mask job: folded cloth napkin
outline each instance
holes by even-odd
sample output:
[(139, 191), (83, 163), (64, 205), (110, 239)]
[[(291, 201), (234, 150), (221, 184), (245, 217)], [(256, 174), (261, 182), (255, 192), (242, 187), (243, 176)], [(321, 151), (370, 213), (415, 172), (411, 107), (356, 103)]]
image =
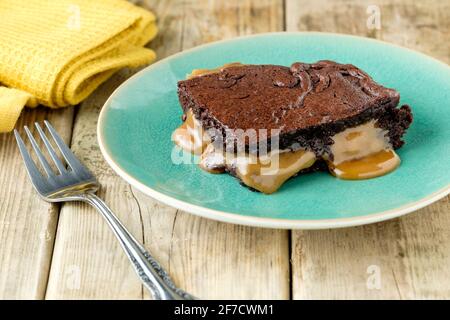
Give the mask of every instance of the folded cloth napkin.
[(155, 58), (155, 54), (152, 50), (142, 47), (157, 34), (154, 14), (122, 0), (0, 0), (0, 133), (12, 130), (24, 106), (34, 107), (40, 104), (54, 108), (77, 104), (85, 98), (116, 71), (124, 67), (135, 67), (152, 62)]

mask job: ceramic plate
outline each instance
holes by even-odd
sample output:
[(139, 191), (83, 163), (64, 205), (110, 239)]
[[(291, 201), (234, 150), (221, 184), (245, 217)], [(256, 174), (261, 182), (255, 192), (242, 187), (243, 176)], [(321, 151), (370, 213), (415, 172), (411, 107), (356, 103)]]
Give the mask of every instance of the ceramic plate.
[[(265, 227), (315, 229), (360, 225), (393, 218), (421, 208), (445, 196), (450, 190), (450, 67), (428, 56), (400, 47), (379, 41), (360, 37), (320, 33), (271, 33), (228, 40), (205, 45), (179, 53), (152, 65), (132, 77), (116, 90), (103, 107), (98, 124), (98, 138), (103, 155), (114, 170), (128, 182), (146, 194), (169, 205), (194, 214), (226, 222)], [(322, 59), (353, 64), (365, 70), (379, 83), (397, 89), (401, 95), (401, 103), (410, 105), (413, 111), (414, 121), (405, 138), (407, 144), (397, 152), (402, 160), (401, 166), (391, 174), (374, 179), (358, 181), (339, 180), (326, 173), (312, 173), (290, 180), (276, 193), (269, 195), (253, 192), (241, 186), (236, 179), (226, 174), (215, 175), (204, 172), (195, 165), (174, 164), (171, 159), (174, 149), (170, 134), (180, 125), (182, 112), (177, 97), (177, 81), (182, 79), (194, 68), (212, 68), (234, 61), (251, 64), (276, 64), (288, 66), (294, 61), (313, 62)]]

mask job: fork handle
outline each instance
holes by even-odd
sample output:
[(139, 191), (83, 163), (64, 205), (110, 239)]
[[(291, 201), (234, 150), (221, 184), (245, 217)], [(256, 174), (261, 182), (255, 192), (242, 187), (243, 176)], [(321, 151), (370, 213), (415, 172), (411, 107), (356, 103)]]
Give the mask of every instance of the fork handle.
[(90, 204), (98, 210), (106, 220), (116, 236), (129, 259), (132, 263), (136, 272), (145, 286), (152, 293), (154, 300), (192, 300), (196, 298), (176, 287), (166, 271), (160, 265), (145, 249), (127, 230), (115, 215), (108, 207), (102, 199), (92, 193), (88, 193), (82, 196), (82, 200)]

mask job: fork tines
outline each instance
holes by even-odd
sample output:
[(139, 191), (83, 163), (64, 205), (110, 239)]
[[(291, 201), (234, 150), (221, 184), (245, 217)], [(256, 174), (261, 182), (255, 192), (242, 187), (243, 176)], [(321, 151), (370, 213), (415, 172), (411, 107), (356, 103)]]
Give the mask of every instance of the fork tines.
[[(80, 162), (75, 156), (60, 136), (48, 121), (44, 121), (46, 127), (58, 149), (62, 156), (68, 164), (68, 169), (59, 158), (55, 149), (52, 145), (41, 127), (37, 122), (35, 126), (41, 140), (42, 140), (49, 155), (57, 169), (57, 173), (56, 174), (47, 159), (44, 155), (36, 140), (27, 126), (24, 127), (24, 129), (41, 166), (45, 172), (48, 178), (53, 178), (59, 175), (75, 174), (81, 179), (88, 179), (92, 177), (92, 174)], [(35, 162), (34, 162), (21, 137), (17, 130), (14, 130), (15, 137), (21, 154), (23, 158), (28, 172), (33, 183), (42, 183), (43, 176), (41, 174)]]

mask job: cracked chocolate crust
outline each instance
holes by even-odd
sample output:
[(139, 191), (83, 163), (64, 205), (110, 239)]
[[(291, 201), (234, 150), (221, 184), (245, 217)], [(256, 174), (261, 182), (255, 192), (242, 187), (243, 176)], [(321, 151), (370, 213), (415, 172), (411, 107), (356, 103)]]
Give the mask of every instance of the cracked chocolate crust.
[[(356, 126), (373, 119), (377, 119), (379, 126), (387, 130), (390, 141), (395, 149), (403, 145), (402, 137), (412, 120), (411, 109), (405, 105), (398, 109), (399, 95), (397, 91), (379, 85), (367, 74), (353, 65), (341, 64), (331, 61), (320, 61), (314, 64), (296, 63), (289, 67), (270, 65), (246, 65), (222, 69), (220, 72), (196, 77), (178, 82), (178, 96), (184, 112), (191, 109), (204, 128), (210, 132), (215, 143), (221, 141), (226, 149), (236, 148), (236, 144), (241, 138), (227, 131), (227, 129), (259, 129), (278, 130), (279, 148), (286, 149), (295, 146), (314, 151), (318, 157), (329, 155), (329, 148), (332, 143), (331, 136), (350, 127)], [(248, 144), (245, 139), (244, 143), (247, 151), (254, 152)], [(268, 139), (268, 150), (273, 142)]]

